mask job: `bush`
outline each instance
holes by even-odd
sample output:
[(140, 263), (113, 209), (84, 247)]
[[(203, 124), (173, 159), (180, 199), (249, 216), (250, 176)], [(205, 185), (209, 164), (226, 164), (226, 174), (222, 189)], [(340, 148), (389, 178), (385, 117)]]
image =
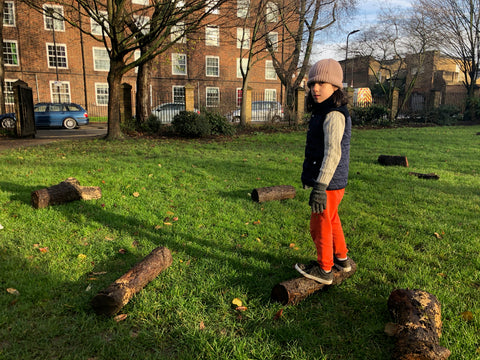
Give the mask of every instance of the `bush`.
[(390, 122), (388, 115), (388, 110), (386, 107), (378, 105), (372, 105), (368, 107), (354, 107), (351, 109), (352, 125), (388, 125)]
[[(468, 98), (466, 104), (466, 110), (464, 114), (464, 121), (475, 121), (480, 119), (480, 98), (476, 97), (472, 98)], [(475, 118), (473, 119), (472, 120), (471, 115), (469, 110), (470, 106), (474, 108), (474, 114)]]
[(230, 136), (235, 134), (235, 128), (228, 121), (226, 117), (220, 114), (213, 112), (205, 111), (204, 115), (211, 127), (211, 135), (225, 135)]
[(172, 123), (175, 133), (182, 136), (194, 138), (207, 136), (211, 134), (211, 126), (209, 122), (206, 117), (198, 114), (195, 112), (183, 111), (178, 114), (174, 116)]
[(453, 105), (441, 105), (437, 108), (429, 111), (425, 114), (425, 123), (431, 123), (439, 125), (453, 125), (457, 123), (461, 118), (460, 109)]

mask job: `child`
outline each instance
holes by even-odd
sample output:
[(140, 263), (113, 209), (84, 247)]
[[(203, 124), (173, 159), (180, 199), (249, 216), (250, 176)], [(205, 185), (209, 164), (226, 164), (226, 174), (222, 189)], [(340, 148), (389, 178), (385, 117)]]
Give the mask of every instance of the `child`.
[(307, 109), (312, 112), (306, 139), (305, 158), (301, 177), (304, 188), (313, 188), (310, 197), (309, 203), (311, 207), (310, 232), (317, 251), (317, 261), (313, 261), (309, 264), (295, 264), (296, 270), (306, 277), (326, 285), (333, 284), (333, 274), (331, 270), (333, 266), (342, 271), (349, 272), (351, 268), (347, 255), (348, 250), (346, 244), (343, 231), (338, 213), (338, 207), (343, 197), (347, 182), (349, 166), (349, 154), (351, 130), (351, 119), (346, 105), (348, 101), (342, 90), (343, 71), (340, 64), (332, 59), (324, 59), (315, 63), (309, 72), (309, 78), (307, 84), (310, 90), (307, 99)]

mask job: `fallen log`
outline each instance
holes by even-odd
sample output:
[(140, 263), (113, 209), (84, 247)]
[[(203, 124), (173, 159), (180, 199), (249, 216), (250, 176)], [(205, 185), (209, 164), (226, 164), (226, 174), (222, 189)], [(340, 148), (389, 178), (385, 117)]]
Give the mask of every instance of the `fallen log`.
[(388, 323), (385, 330), (388, 335), (396, 337), (395, 349), (392, 358), (398, 360), (441, 360), (446, 359), (451, 355), (450, 350), (439, 345), (439, 340), (441, 336), (442, 321), (441, 318), (441, 306), (437, 298), (433, 295), (427, 292), (420, 290), (396, 289), (390, 295), (388, 301), (388, 310), (396, 323)]
[(277, 200), (291, 199), (295, 197), (296, 191), (294, 187), (289, 185), (281, 185), (277, 186), (267, 187), (253, 189), (251, 196), (252, 200), (256, 202), (264, 202), (268, 201)]
[(327, 285), (321, 284), (311, 279), (305, 277), (301, 277), (288, 280), (275, 285), (272, 290), (271, 295), (271, 299), (274, 301), (279, 302), (285, 305), (295, 305), (314, 293), (326, 287), (339, 284), (356, 272), (357, 266), (353, 260), (349, 259), (352, 269), (348, 272), (344, 272), (340, 271), (335, 268), (332, 269), (334, 278), (332, 285)]
[(148, 283), (154, 279), (164, 270), (172, 264), (172, 256), (170, 250), (164, 247), (159, 247), (155, 249), (141, 261), (105, 289), (101, 291), (92, 299), (91, 304), (95, 312), (99, 315), (105, 315), (110, 316), (115, 314), (123, 308), (133, 296), (145, 287)]
[(409, 172), (408, 174), (413, 176), (417, 176), (418, 178), (425, 179), (429, 179), (438, 180), (439, 178), (439, 176), (438, 175), (434, 173), (430, 173), (426, 174), (414, 172)]
[(381, 155), (378, 157), (378, 161), (381, 165), (390, 166), (400, 166), (409, 167), (408, 161), (406, 157), (407, 156), (395, 156), (385, 155)]
[(101, 188), (94, 186), (81, 186), (78, 180), (72, 177), (70, 177), (58, 184), (50, 187), (37, 190), (31, 193), (31, 203), (34, 208), (44, 208), (50, 205), (56, 205), (82, 199), (87, 200), (97, 199), (101, 198)]

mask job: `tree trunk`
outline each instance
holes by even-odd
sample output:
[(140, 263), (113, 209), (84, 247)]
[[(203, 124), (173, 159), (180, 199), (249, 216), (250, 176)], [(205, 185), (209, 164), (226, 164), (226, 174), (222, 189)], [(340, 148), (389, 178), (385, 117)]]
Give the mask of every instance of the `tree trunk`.
[(281, 185), (277, 186), (267, 187), (253, 189), (251, 196), (252, 200), (256, 202), (263, 202), (267, 201), (276, 200), (291, 199), (295, 197), (296, 191), (294, 187), (289, 185)]
[(110, 58), (110, 69), (107, 78), (109, 89), (108, 114), (108, 130), (106, 140), (122, 139), (123, 135), (121, 129), (121, 121), (120, 108), (122, 92), (121, 84), (123, 75), (122, 72), (124, 65), (122, 60), (117, 60), (114, 58)]
[(450, 351), (439, 345), (439, 340), (441, 336), (442, 321), (441, 318), (441, 305), (435, 296), (427, 292), (420, 290), (396, 289), (390, 295), (388, 302), (388, 308), (396, 324), (387, 324), (386, 329), (387, 334), (396, 337), (395, 349), (392, 358), (398, 360), (440, 360), (447, 359), (450, 355)]
[(91, 304), (95, 312), (99, 315), (105, 315), (110, 316), (115, 314), (123, 308), (133, 296), (145, 287), (148, 283), (154, 279), (164, 270), (172, 264), (172, 256), (170, 250), (164, 247), (158, 247), (132, 268), (104, 290), (99, 292), (92, 300)]
[[(302, 276), (302, 277), (285, 281), (274, 286), (271, 293), (271, 299), (286, 305), (295, 305), (314, 293), (322, 289), (331, 285), (327, 285), (321, 284), (315, 281)], [(332, 269), (334, 277), (332, 285), (337, 285), (339, 284), (356, 272), (357, 266), (355, 262), (350, 259), (350, 263), (352, 268), (350, 272), (345, 272), (339, 271), (335, 268)]]
[(408, 161), (406, 157), (407, 156), (398, 156), (380, 155), (378, 159), (378, 161), (381, 165), (390, 166), (400, 166), (409, 167)]
[[(137, 127), (139, 127), (147, 122), (151, 112), (150, 96), (149, 87), (150, 83), (151, 61), (147, 61), (147, 62), (143, 64), (138, 66), (137, 80), (136, 105), (136, 123)], [(142, 54), (146, 51), (142, 48)]]
[(78, 180), (72, 177), (71, 177), (58, 184), (50, 187), (34, 191), (31, 194), (31, 202), (33, 207), (38, 209), (48, 207), (46, 206), (53, 205), (62, 204), (80, 199), (87, 200), (97, 199), (101, 198), (101, 189), (98, 187), (94, 187), (80, 186)]

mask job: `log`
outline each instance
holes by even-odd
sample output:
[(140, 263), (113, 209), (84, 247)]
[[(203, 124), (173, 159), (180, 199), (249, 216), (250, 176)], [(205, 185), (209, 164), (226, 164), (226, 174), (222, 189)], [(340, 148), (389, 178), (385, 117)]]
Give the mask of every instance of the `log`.
[(395, 322), (394, 324), (387, 324), (386, 330), (387, 334), (396, 337), (395, 349), (392, 358), (399, 360), (441, 360), (446, 359), (451, 355), (450, 350), (439, 345), (439, 340), (441, 336), (442, 327), (441, 312), (441, 306), (438, 300), (434, 295), (422, 290), (396, 289), (390, 295), (388, 301), (388, 309)]
[(289, 185), (281, 185), (277, 186), (267, 187), (253, 189), (251, 196), (252, 200), (256, 202), (264, 202), (268, 201), (277, 200), (291, 199), (295, 197), (296, 191), (294, 187)]
[(134, 295), (144, 288), (148, 283), (154, 279), (164, 270), (172, 264), (172, 256), (170, 250), (164, 247), (159, 247), (155, 249), (141, 261), (105, 289), (101, 291), (92, 299), (91, 304), (95, 312), (99, 315), (103, 315), (112, 316), (122, 309)]
[(400, 166), (409, 167), (408, 161), (406, 157), (407, 156), (395, 156), (385, 155), (381, 155), (378, 157), (378, 161), (381, 165), (390, 166)]
[(101, 188), (92, 186), (81, 186), (78, 180), (72, 177), (70, 177), (58, 184), (50, 187), (37, 190), (31, 193), (31, 203), (34, 208), (44, 208), (50, 205), (54, 205), (61, 204), (81, 199), (86, 200), (98, 199), (101, 198)]
[(429, 179), (438, 180), (439, 178), (439, 176), (438, 175), (434, 173), (430, 173), (426, 174), (414, 172), (409, 172), (408, 174), (413, 176), (417, 176), (418, 178), (425, 179)]
[(311, 279), (305, 277), (301, 277), (288, 280), (275, 285), (272, 290), (271, 295), (271, 299), (274, 301), (279, 302), (285, 305), (295, 305), (314, 293), (326, 287), (339, 284), (356, 272), (357, 266), (353, 260), (349, 259), (352, 269), (348, 272), (344, 272), (340, 271), (335, 268), (332, 269), (334, 278), (332, 285), (327, 285), (321, 284)]

